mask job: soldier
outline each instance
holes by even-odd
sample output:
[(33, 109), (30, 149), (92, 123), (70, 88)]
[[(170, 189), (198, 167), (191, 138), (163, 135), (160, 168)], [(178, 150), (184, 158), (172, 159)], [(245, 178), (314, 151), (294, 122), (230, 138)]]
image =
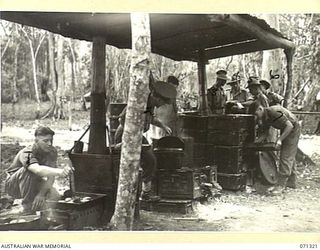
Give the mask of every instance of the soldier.
[(300, 126), (297, 118), (288, 110), (283, 107), (278, 105), (270, 107), (263, 107), (261, 104), (256, 107), (255, 115), (261, 124), (264, 129), (265, 133), (260, 136), (257, 141), (258, 142), (264, 141), (268, 134), (268, 128), (273, 127), (280, 130), (280, 135), (276, 141), (276, 145), (280, 150), (280, 159), (278, 181), (277, 185), (272, 189), (270, 190), (272, 195), (279, 195), (283, 192), (286, 187), (296, 188), (295, 158), (297, 151), (300, 134)]
[(262, 89), (261, 84), (258, 77), (252, 76), (251, 76), (247, 82), (248, 84), (247, 88), (248, 88), (250, 93), (253, 97), (252, 99), (241, 104), (246, 107), (248, 107), (249, 113), (250, 114), (254, 114), (255, 109), (258, 105), (262, 105), (264, 107), (269, 107), (268, 101), (267, 97), (263, 94), (263, 90)]
[(226, 83), (228, 80), (227, 73), (228, 72), (224, 70), (220, 70), (216, 72), (217, 77), (216, 82), (212, 87), (208, 89), (207, 97), (208, 99), (208, 105), (212, 114), (223, 114), (226, 102), (226, 95), (224, 90), (223, 87)]
[(238, 71), (238, 73), (234, 74), (233, 75), (230, 82), (226, 83), (231, 86), (228, 97), (228, 101), (236, 101), (240, 103), (245, 102), (249, 100), (249, 95), (248, 91), (244, 88), (240, 86), (241, 78)]
[(56, 149), (52, 146), (54, 131), (47, 127), (38, 127), (35, 131), (35, 143), (20, 150), (14, 159), (12, 165), (7, 169), (8, 176), (5, 182), (5, 189), (8, 194), (14, 198), (18, 199), (22, 198), (22, 205), (26, 213), (31, 213), (44, 207), (46, 198), (55, 199), (59, 198), (56, 190), (52, 186), (54, 182), (54, 178), (57, 176), (64, 177), (68, 176), (72, 171), (71, 167), (66, 167), (63, 169), (56, 168), (57, 154)]
[[(163, 124), (167, 126), (171, 129), (172, 133), (173, 136), (177, 136), (177, 117), (178, 109), (175, 97), (170, 104), (165, 104), (155, 109), (155, 117)], [(152, 138), (157, 139), (162, 137), (166, 135), (166, 131), (158, 127), (154, 126), (153, 125), (152, 132)], [(167, 79), (167, 83), (171, 84), (176, 90), (179, 85), (179, 80), (174, 76), (169, 76)]]
[[(165, 125), (154, 116), (154, 111), (155, 107), (159, 107), (166, 104), (171, 104), (175, 98), (177, 93), (175, 87), (174, 87), (166, 82), (157, 81), (150, 85), (151, 91), (149, 95), (147, 103), (147, 109), (145, 112), (144, 132), (148, 131), (150, 127), (150, 124), (161, 128), (168, 134), (172, 133), (171, 128)], [(156, 167), (156, 160), (155, 156), (151, 147), (146, 147), (148, 148), (142, 150), (141, 155), (141, 166), (143, 170), (142, 177), (142, 191), (141, 198), (147, 200), (151, 199), (151, 193), (152, 181)], [(126, 107), (119, 116), (119, 125), (116, 131), (115, 136), (116, 147), (120, 149), (122, 142), (122, 136), (124, 128), (125, 121)], [(147, 139), (143, 136), (142, 144), (148, 145)]]
[(260, 80), (261, 86), (262, 86), (262, 90), (266, 97), (267, 97), (269, 106), (280, 105), (282, 105), (284, 101), (284, 98), (280, 95), (276, 93), (271, 91), (270, 89), (271, 85), (267, 80)]

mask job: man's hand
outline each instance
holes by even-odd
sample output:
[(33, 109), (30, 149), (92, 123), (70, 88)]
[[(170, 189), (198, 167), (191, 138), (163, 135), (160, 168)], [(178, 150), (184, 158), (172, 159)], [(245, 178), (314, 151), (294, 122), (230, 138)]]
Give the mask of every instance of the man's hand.
[(59, 176), (62, 177), (67, 177), (73, 172), (73, 168), (69, 167), (70, 166), (66, 166), (62, 169), (60, 169), (60, 171)]
[(166, 134), (167, 134), (171, 135), (172, 133), (172, 132), (171, 128), (165, 125), (163, 127), (164, 131), (165, 129)]
[(282, 145), (282, 143), (280, 139), (279, 138), (276, 142), (276, 146), (275, 144), (276, 149), (280, 149)]
[(42, 194), (38, 194), (35, 198), (32, 204), (32, 210), (35, 211), (40, 209), (44, 206), (45, 202), (45, 196)]
[(260, 136), (262, 137), (257, 138), (255, 142), (258, 143), (263, 143), (264, 142), (266, 138), (264, 136)]
[(117, 150), (121, 149), (122, 143), (119, 143), (115, 144), (114, 148)]

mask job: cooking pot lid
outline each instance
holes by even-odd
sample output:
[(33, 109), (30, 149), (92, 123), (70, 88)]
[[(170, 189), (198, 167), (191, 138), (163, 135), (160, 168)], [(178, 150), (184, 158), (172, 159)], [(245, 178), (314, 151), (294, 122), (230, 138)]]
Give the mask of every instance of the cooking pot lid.
[(155, 148), (154, 151), (159, 152), (183, 152), (183, 149), (181, 148)]
[(160, 138), (157, 143), (157, 148), (177, 148), (184, 149), (184, 143), (182, 139), (178, 137), (174, 136), (167, 136)]

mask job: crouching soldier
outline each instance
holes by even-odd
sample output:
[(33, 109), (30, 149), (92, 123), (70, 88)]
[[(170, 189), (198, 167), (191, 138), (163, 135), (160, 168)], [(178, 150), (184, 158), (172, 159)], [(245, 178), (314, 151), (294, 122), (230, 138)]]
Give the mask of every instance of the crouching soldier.
[[(173, 100), (175, 100), (177, 92), (175, 87), (170, 84), (166, 82), (157, 81), (150, 86), (151, 92), (149, 95), (147, 102), (147, 107), (145, 113), (144, 129), (143, 132), (147, 132), (149, 129), (151, 124), (158, 127), (163, 129), (168, 135), (172, 134), (172, 130), (167, 126), (160, 122), (154, 115), (154, 109), (166, 104), (171, 104)], [(141, 156), (141, 167), (143, 171), (142, 176), (142, 193), (141, 198), (147, 200), (151, 198), (151, 182), (153, 178), (156, 167), (156, 159), (151, 146), (142, 149)], [(122, 136), (124, 129), (126, 111), (126, 107), (119, 116), (119, 125), (117, 129), (115, 134), (115, 138), (116, 148), (121, 147), (122, 141)], [(146, 138), (144, 136), (141, 144), (147, 145), (149, 144)]]
[(258, 105), (255, 112), (256, 117), (266, 133), (262, 134), (258, 139), (258, 142), (264, 141), (268, 133), (268, 128), (273, 127), (280, 130), (280, 135), (276, 142), (276, 147), (280, 148), (280, 160), (278, 178), (278, 184), (271, 190), (270, 190), (272, 194), (277, 195), (281, 194), (286, 187), (296, 188), (295, 158), (298, 146), (299, 139), (300, 135), (300, 126), (296, 117), (290, 111), (279, 105), (270, 107), (263, 107), (262, 105)]
[(22, 205), (26, 213), (34, 212), (43, 208), (45, 204), (46, 199), (58, 199), (60, 194), (52, 187), (55, 177), (58, 176), (65, 177), (69, 175), (72, 171), (70, 167), (66, 167), (63, 169), (56, 168), (57, 156), (57, 150), (52, 146), (54, 131), (47, 127), (40, 127), (35, 130), (35, 140), (34, 144), (26, 147), (19, 151), (15, 157), (12, 164), (7, 170), (8, 176), (5, 182), (5, 191), (11, 196), (16, 199), (22, 199)]

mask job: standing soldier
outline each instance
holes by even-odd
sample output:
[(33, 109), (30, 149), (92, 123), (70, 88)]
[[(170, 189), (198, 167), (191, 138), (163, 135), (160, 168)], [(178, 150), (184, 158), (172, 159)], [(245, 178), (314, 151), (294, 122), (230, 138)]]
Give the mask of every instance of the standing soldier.
[[(149, 95), (147, 102), (147, 107), (145, 112), (145, 118), (144, 123), (143, 132), (147, 132), (149, 129), (151, 124), (158, 127), (163, 129), (167, 134), (171, 134), (172, 132), (170, 128), (157, 119), (154, 115), (154, 109), (163, 105), (172, 103), (175, 98), (177, 93), (175, 88), (170, 84), (166, 82), (156, 81), (150, 85), (151, 92)], [(143, 137), (142, 142), (145, 147), (142, 148), (141, 155), (141, 168), (143, 169), (142, 176), (142, 190), (141, 199), (148, 200), (152, 198), (151, 195), (152, 181), (156, 167), (156, 159), (152, 149), (145, 137)], [(119, 125), (116, 131), (115, 136), (116, 148), (120, 148), (122, 144), (122, 137), (124, 129), (126, 112), (126, 107), (119, 116)]]
[(247, 88), (248, 88), (250, 93), (253, 97), (253, 99), (243, 103), (241, 104), (247, 107), (249, 107), (249, 112), (250, 114), (254, 114), (254, 111), (256, 107), (260, 105), (264, 107), (269, 107), (268, 101), (267, 97), (263, 94), (263, 90), (262, 89), (261, 84), (258, 77), (251, 76), (250, 78), (249, 76), (248, 84)]
[[(173, 98), (171, 103), (168, 103), (156, 108), (154, 114), (155, 112), (155, 117), (163, 124), (167, 126), (171, 129), (172, 133), (171, 135), (176, 136), (177, 136), (177, 117), (178, 109), (176, 101), (176, 98)], [(157, 139), (167, 135), (166, 131), (156, 126), (152, 126), (152, 138)], [(178, 88), (179, 84), (179, 80), (174, 76), (169, 76), (167, 79), (167, 83), (171, 85), (176, 89)]]
[(261, 86), (262, 86), (262, 90), (265, 96), (267, 97), (269, 106), (280, 105), (282, 105), (284, 101), (284, 98), (280, 95), (276, 93), (271, 91), (270, 86), (271, 88), (271, 84), (266, 80), (260, 80)]
[(226, 102), (226, 95), (224, 90), (223, 87), (226, 83), (228, 80), (227, 73), (228, 72), (224, 70), (220, 70), (216, 72), (217, 78), (216, 82), (210, 89), (209, 87), (207, 96), (208, 100), (208, 103), (211, 113), (216, 114), (223, 114)]
[(271, 194), (275, 195), (279, 195), (283, 192), (286, 187), (296, 188), (295, 158), (297, 151), (300, 134), (300, 126), (297, 118), (288, 110), (283, 107), (278, 105), (266, 108), (261, 105), (258, 105), (255, 112), (255, 115), (261, 124), (264, 129), (265, 133), (260, 136), (257, 141), (258, 142), (264, 141), (268, 135), (268, 131), (270, 127), (280, 130), (280, 135), (276, 141), (276, 145), (280, 150), (280, 162), (279, 167), (278, 182), (276, 186), (271, 190)]
[(227, 84), (231, 86), (228, 97), (228, 101), (236, 101), (240, 103), (241, 103), (245, 102), (249, 100), (249, 95), (248, 91), (244, 88), (240, 86), (241, 78), (238, 71), (238, 73), (232, 75), (231, 81), (227, 83)]

